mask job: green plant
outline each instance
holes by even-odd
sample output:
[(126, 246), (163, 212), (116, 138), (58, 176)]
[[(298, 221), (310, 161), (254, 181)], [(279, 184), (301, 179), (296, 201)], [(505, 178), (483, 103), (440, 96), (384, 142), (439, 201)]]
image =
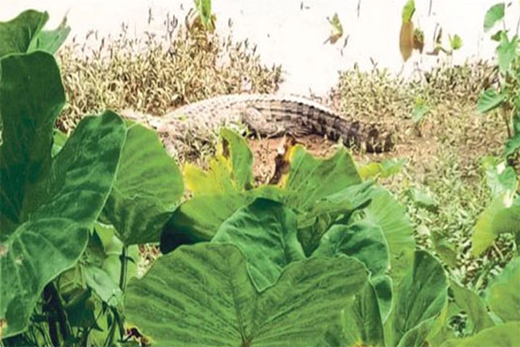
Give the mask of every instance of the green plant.
[(212, 32), (215, 30), (215, 18), (212, 12), (211, 0), (194, 0), (195, 3), (196, 13), (205, 30)]
[[(175, 162), (167, 156), (156, 134), (107, 110), (102, 115), (85, 117), (69, 137), (52, 127), (66, 100), (57, 63), (49, 52), (29, 51), (30, 44), (16, 44), (23, 49), (0, 56), (0, 113), (5, 138), (0, 147), (0, 221), (3, 227), (0, 236), (0, 334), (3, 345), (100, 345), (130, 344), (133, 337), (142, 345), (264, 345), (269, 346), (320, 345), (462, 346), (476, 343), (518, 342), (513, 330), (519, 326), (518, 310), (510, 302), (518, 302), (518, 293), (510, 288), (520, 273), (517, 258), (489, 285), (486, 303), (493, 314), (473, 295), (451, 282), (454, 300), (448, 299), (448, 279), (441, 262), (425, 250), (416, 250), (410, 222), (403, 208), (386, 189), (376, 185), (372, 178), (391, 176), (403, 167), (401, 160), (359, 167), (343, 147), (327, 160), (312, 156), (304, 148), (289, 141), (277, 158), (270, 185), (253, 185), (252, 154), (243, 137), (222, 128), (217, 152), (205, 170), (186, 163), (183, 178)], [(159, 242), (164, 253), (141, 279), (136, 279), (137, 244)], [(452, 339), (447, 318), (461, 310), (468, 312), (475, 328), (466, 332), (463, 339)], [(34, 18), (7, 23), (8, 32), (0, 30), (0, 47), (13, 32), (27, 33), (26, 26), (47, 16), (34, 12)], [(499, 173), (490, 179), (494, 193), (511, 186), (511, 175)], [(420, 190), (410, 190), (410, 196), (418, 205), (438, 208), (432, 198)], [(469, 295), (470, 302), (459, 299)], [(37, 38), (39, 29), (31, 32)]]
[[(50, 33), (40, 31), (48, 17), (46, 13), (26, 11), (12, 21), (0, 24), (0, 112), (3, 128), (3, 142), (0, 148), (1, 191), (0, 220), (2, 227), (0, 242), (0, 265), (2, 281), (0, 292), (0, 335), (6, 345), (38, 345), (87, 344), (99, 342), (92, 331), (105, 325), (107, 333), (101, 341), (112, 341), (117, 328), (124, 334), (120, 293), (124, 292), (128, 278), (128, 261), (137, 255), (129, 247), (137, 242), (157, 242), (162, 226), (174, 209), (183, 191), (182, 177), (176, 165), (165, 152), (155, 133), (135, 124), (125, 124), (120, 117), (109, 111), (97, 117), (90, 116), (82, 120), (69, 138), (53, 130), (54, 123), (65, 102), (65, 95), (58, 67), (48, 47), (58, 48), (56, 42), (63, 41), (65, 28)], [(99, 223), (100, 219), (115, 225), (115, 238)], [(108, 318), (108, 323), (103, 325), (101, 317)], [(156, 178), (143, 181), (146, 176)], [(113, 251), (119, 252), (114, 259)]]
[(515, 238), (518, 252), (518, 245), (520, 245), (520, 196), (517, 191), (519, 184), (517, 176), (513, 168), (507, 165), (507, 162), (498, 160), (492, 157), (487, 157), (483, 162), (488, 186), (491, 191), (492, 200), (482, 213), (479, 218), (475, 226), (473, 238), (473, 253), (478, 256), (487, 249), (500, 234), (507, 233), (513, 234)]
[[(494, 33), (491, 38), (498, 43), (496, 50), (498, 64), (497, 68), (499, 72), (497, 86), (488, 89), (483, 92), (478, 101), (477, 110), (481, 113), (488, 113), (497, 108), (500, 108), (500, 113), (504, 122), (508, 137), (505, 143), (504, 157), (515, 157), (520, 149), (520, 116), (519, 112), (520, 108), (520, 85), (519, 76), (520, 66), (519, 41), (518, 34), (512, 35), (505, 28), (505, 23), (503, 28)], [(495, 27), (496, 24), (504, 19), (505, 13), (505, 3), (500, 3), (493, 6), (487, 11), (484, 22), (484, 31), (488, 32)]]

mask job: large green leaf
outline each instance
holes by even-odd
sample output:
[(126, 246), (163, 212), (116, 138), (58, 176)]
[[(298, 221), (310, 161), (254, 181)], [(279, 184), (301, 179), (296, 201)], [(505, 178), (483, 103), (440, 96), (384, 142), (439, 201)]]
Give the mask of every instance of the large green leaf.
[(456, 304), (467, 314), (473, 325), (473, 333), (477, 333), (484, 329), (494, 325), (488, 314), (485, 302), (474, 292), (471, 290), (463, 287), (452, 281), (451, 280), (450, 287), (453, 292)]
[(231, 163), (233, 178), (239, 188), (247, 188), (251, 186), (253, 178), (253, 173), (252, 169), (253, 161), (253, 155), (244, 138), (238, 134), (226, 128), (222, 128), (220, 132), (222, 151), (222, 155), (229, 158)]
[(222, 224), (212, 242), (233, 243), (241, 250), (248, 262), (248, 270), (257, 290), (261, 291), (275, 283), (285, 267), (292, 262), (305, 259), (305, 255), (297, 237), (297, 230), (296, 215), (281, 203), (265, 199), (257, 199), (250, 205), (240, 209)]
[[(362, 209), (369, 205), (371, 201), (370, 196), (373, 184), (373, 182), (366, 182), (350, 186), (332, 194), (319, 199), (306, 211), (300, 211), (298, 218), (298, 237), (304, 249), (306, 255), (310, 255), (318, 246), (322, 237), (329, 229), (332, 224), (337, 223), (347, 223), (354, 212)], [(292, 200), (286, 199), (286, 203), (294, 209), (298, 210), (298, 205), (292, 205), (296, 202)]]
[(487, 290), (487, 300), (492, 311), (505, 322), (512, 321), (520, 321), (520, 293), (519, 289), (520, 281), (520, 257), (516, 257), (505, 267), (501, 274), (491, 281)]
[(30, 315), (44, 286), (61, 272), (74, 265), (85, 248), (88, 237), (88, 232), (97, 218), (112, 186), (125, 135), (124, 122), (111, 112), (99, 117), (88, 117), (83, 120), (58, 154), (51, 160), (52, 134), (53, 123), (65, 100), (58, 68), (52, 56), (42, 52), (36, 52), (28, 55), (12, 55), (1, 60), (0, 111), (4, 128), (4, 142), (0, 149), (0, 190), (2, 201), (0, 205), (0, 218), (2, 229), (0, 236), (0, 273), (2, 280), (0, 291), (0, 319), (5, 321), (4, 336), (11, 336), (24, 330)]
[(472, 251), (474, 255), (479, 255), (487, 249), (498, 235), (502, 233), (510, 233), (520, 235), (520, 198), (512, 191), (507, 191), (498, 194), (486, 208), (479, 217), (474, 229), (473, 239), (473, 249)]
[(82, 121), (57, 156), (51, 159), (52, 129), (55, 119), (65, 101), (58, 68), (52, 56), (42, 52), (27, 55), (12, 55), (1, 60), (0, 111), (4, 128), (4, 142), (0, 149), (0, 190), (2, 201), (0, 205), (0, 218), (2, 229), (0, 236), (0, 276), (2, 280), (0, 291), (0, 319), (5, 321), (4, 336), (11, 336), (24, 330), (29, 317), (44, 286), (61, 272), (74, 265), (86, 246), (89, 230), (97, 218), (111, 188), (125, 136), (124, 122), (116, 115), (108, 113), (100, 117), (89, 117)]
[(416, 326), (406, 332), (399, 342), (398, 347), (421, 347), (425, 346), (428, 335), (434, 325), (435, 321), (435, 317), (433, 317), (422, 321)]
[(162, 232), (160, 244), (161, 252), (165, 253), (169, 253), (182, 244), (190, 244), (202, 241), (207, 241), (211, 240), (223, 222), (240, 208), (245, 206), (254, 200), (255, 194), (251, 192), (231, 192), (205, 196), (196, 196), (180, 205), (165, 225)]
[(377, 188), (372, 191), (370, 195), (372, 202), (364, 211), (365, 218), (364, 220), (372, 224), (380, 227), (383, 232), (388, 244), (390, 253), (390, 269), (389, 274), (396, 286), (408, 270), (413, 260), (415, 248), (415, 242), (413, 236), (413, 230), (409, 218), (407, 217), (405, 208), (396, 201), (389, 192), (382, 188)]
[(28, 51), (41, 50), (53, 54), (61, 47), (66, 40), (70, 33), (71, 29), (67, 24), (67, 19), (65, 16), (62, 21), (56, 29), (52, 30), (45, 30), (40, 32), (31, 43)]
[(346, 307), (342, 313), (342, 322), (344, 342), (346, 346), (365, 346), (384, 347), (384, 334), (380, 311), (375, 290), (371, 284), (367, 283), (363, 290), (356, 294), (354, 298), (350, 299)]
[(380, 227), (363, 221), (348, 225), (336, 225), (330, 228), (321, 240), (320, 244), (313, 254), (313, 256), (327, 256), (331, 257), (338, 254), (344, 254), (360, 261), (367, 267), (371, 274), (370, 280), (376, 291), (379, 302), (378, 309), (381, 308), (381, 317), (383, 321), (389, 312), (392, 298), (392, 286), (390, 278), (385, 274), (389, 267), (389, 254), (387, 242)]
[(222, 223), (238, 209), (252, 202), (256, 196), (262, 196), (262, 194), (257, 194), (256, 190), (251, 191), (245, 190), (251, 186), (252, 176), (252, 154), (245, 141), (241, 136), (227, 129), (221, 129), (220, 140), (216, 156), (211, 159), (208, 170), (204, 171), (192, 164), (185, 164), (184, 173), (187, 187), (194, 196), (179, 207), (164, 227), (161, 237), (161, 251), (166, 254), (182, 244), (211, 240)]
[(284, 202), (298, 213), (299, 238), (307, 255), (311, 254), (318, 245), (321, 237), (335, 220), (342, 214), (350, 215), (353, 211), (365, 206), (369, 199), (367, 192), (371, 184), (361, 185), (362, 181), (351, 155), (343, 148), (339, 149), (332, 157), (324, 159), (315, 157), (299, 145), (291, 148), (287, 154), (289, 162), (289, 171), (282, 176), (281, 182), (284, 192)]
[(443, 347), (488, 347), (492, 346), (509, 347), (515, 347), (520, 346), (520, 322), (510, 322), (505, 324), (488, 328), (473, 336), (458, 340), (449, 340), (441, 346)]
[(496, 23), (504, 18), (505, 12), (505, 3), (498, 3), (490, 7), (486, 13), (484, 21), (484, 31), (486, 32), (493, 28)]
[(128, 126), (126, 141), (123, 150), (114, 186), (104, 209), (104, 218), (110, 222), (116, 228), (117, 234), (125, 245), (159, 242), (162, 228), (172, 214), (184, 190), (181, 173), (176, 164), (166, 152), (163, 147), (155, 132), (137, 124), (132, 124)]
[[(189, 189), (194, 193), (194, 197), (180, 206), (165, 226), (161, 239), (161, 251), (168, 252), (185, 243), (191, 243), (211, 239), (222, 223), (238, 209), (250, 203), (257, 197), (264, 197), (283, 202), (298, 214), (299, 229), (307, 228), (306, 233), (313, 233), (303, 238), (304, 249), (308, 255), (317, 245), (322, 234), (329, 228), (333, 218), (342, 213), (349, 213), (364, 206), (369, 201), (367, 191), (370, 184), (361, 185), (361, 180), (351, 156), (344, 150), (339, 150), (333, 157), (326, 159), (315, 158), (299, 146), (293, 147), (288, 154), (290, 169), (282, 177), (281, 187), (269, 185), (247, 190), (247, 180), (250, 170), (250, 159), (243, 143), (223, 133), (228, 138), (229, 150), (224, 145), (220, 153), (211, 161), (209, 170), (203, 171), (191, 165), (185, 167), (186, 181)], [(246, 169), (240, 169), (241, 165), (245, 165)], [(317, 227), (324, 220), (328, 221)], [(311, 235), (318, 235), (314, 239)]]
[(7, 22), (0, 22), (0, 58), (12, 53), (24, 53), (28, 52), (31, 43), (36, 37), (47, 21), (49, 17), (46, 12), (43, 13), (32, 10), (23, 12), (15, 18)]
[(518, 36), (513, 36), (510, 41), (507, 34), (504, 31), (501, 35), (500, 43), (497, 48), (498, 64), (500, 72), (504, 73), (509, 72), (511, 68), (511, 64), (517, 56), (517, 52), (519, 41)]
[(507, 96), (505, 93), (498, 93), (495, 89), (491, 88), (486, 90), (482, 92), (478, 100), (476, 109), (479, 113), (483, 114), (489, 112), (494, 109), (500, 106), (505, 100)]
[[(413, 263), (413, 268), (400, 283), (396, 294), (397, 298), (390, 321), (392, 325), (393, 337), (393, 342), (390, 344), (394, 346), (401, 345), (401, 339), (413, 341), (413, 345), (417, 345), (421, 346), (429, 332), (433, 318), (439, 314), (444, 306), (447, 299), (447, 279), (441, 263), (428, 253), (424, 251), (416, 251)], [(419, 341), (420, 336), (423, 340)]]
[(337, 151), (332, 157), (325, 159), (316, 158), (309, 153), (301, 146), (296, 146), (291, 150), (290, 157), (290, 168), (288, 174), (282, 179), (282, 186), (286, 191), (288, 196), (287, 200), (290, 206), (300, 211), (305, 211), (311, 209), (317, 201), (340, 191), (350, 186), (362, 183), (361, 177), (360, 177), (355, 164), (350, 154), (343, 148)]
[(253, 156), (243, 137), (236, 133), (228, 129), (223, 128), (220, 133), (220, 137), (216, 155), (210, 161), (208, 170), (205, 171), (192, 164), (186, 164), (184, 168), (184, 173), (188, 188), (194, 196), (228, 193), (231, 192), (242, 192), (246, 189), (251, 188), (253, 174), (252, 170)]
[(485, 157), (482, 161), (482, 165), (485, 171), (486, 177), (486, 182), (491, 191), (491, 195), (494, 197), (506, 192), (515, 191), (518, 185), (518, 178), (514, 169), (510, 166), (508, 166), (506, 161), (501, 162), (494, 157)]
[(27, 53), (39, 50), (54, 54), (67, 38), (70, 32), (70, 28), (66, 24), (66, 19), (63, 20), (59, 27), (51, 31), (41, 31), (49, 18), (47, 12), (40, 12), (32, 10), (23, 11), (19, 16), (7, 22), (0, 22), (0, 58), (6, 55), (16, 53)]
[(338, 335), (340, 313), (349, 298), (361, 290), (367, 282), (367, 275), (361, 263), (343, 256), (335, 258), (314, 258), (290, 264), (283, 272), (276, 284), (261, 293), (257, 292), (248, 274), (245, 259), (235, 245), (203, 243), (191, 246), (184, 246), (173, 252), (158, 259), (143, 279), (131, 281), (128, 287), (126, 301), (127, 324), (135, 326), (156, 346), (327, 346), (326, 335)]

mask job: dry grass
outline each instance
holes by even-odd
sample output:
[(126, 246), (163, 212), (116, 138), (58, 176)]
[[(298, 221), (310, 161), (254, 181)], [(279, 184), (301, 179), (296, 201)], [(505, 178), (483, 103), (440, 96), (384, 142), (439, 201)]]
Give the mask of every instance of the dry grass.
[(276, 91), (281, 80), (281, 68), (277, 66), (267, 67), (262, 64), (255, 48), (250, 46), (247, 42), (234, 42), (231, 36), (223, 37), (205, 32), (195, 27), (187, 28), (179, 25), (174, 18), (166, 18), (163, 35), (159, 38), (149, 34), (145, 39), (130, 38), (127, 34), (127, 29), (123, 26), (121, 34), (115, 39), (100, 38), (93, 32), (81, 44), (73, 44), (63, 48), (58, 55), (69, 102), (59, 122), (59, 126), (64, 130), (71, 130), (84, 115), (99, 113), (107, 108), (120, 112), (125, 109), (155, 115), (162, 115), (172, 108), (220, 94), (248, 92), (271, 93)]

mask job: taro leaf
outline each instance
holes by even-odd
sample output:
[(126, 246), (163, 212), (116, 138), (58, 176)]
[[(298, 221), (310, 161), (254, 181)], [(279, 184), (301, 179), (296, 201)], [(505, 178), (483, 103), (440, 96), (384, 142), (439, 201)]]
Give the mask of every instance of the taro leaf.
[(389, 267), (389, 255), (387, 242), (380, 227), (362, 221), (349, 225), (338, 225), (332, 226), (322, 238), (319, 247), (314, 251), (313, 256), (326, 256), (331, 257), (339, 254), (343, 254), (356, 259), (363, 263), (371, 273), (370, 281), (376, 290), (377, 298), (379, 302), (378, 309), (381, 308), (381, 317), (383, 321), (389, 312), (391, 307), (392, 293), (392, 287), (390, 278), (386, 276), (386, 272)]
[(505, 156), (507, 157), (516, 153), (520, 150), (520, 117), (517, 113), (513, 117), (512, 121), (513, 127), (513, 136), (506, 141), (505, 148)]
[(380, 311), (375, 290), (371, 284), (367, 283), (363, 289), (350, 300), (342, 313), (342, 322), (344, 342), (346, 346), (365, 346), (384, 347), (384, 334)]
[(223, 222), (232, 215), (235, 211), (253, 201), (255, 197), (251, 194), (243, 193), (223, 193), (206, 196), (196, 196), (180, 205), (165, 225), (161, 235), (160, 246), (161, 252), (165, 254), (170, 252), (183, 244), (191, 244), (203, 241), (207, 241), (211, 240)]
[[(456, 338), (453, 330), (448, 324), (448, 318), (453, 316), (454, 314), (458, 314), (460, 311), (459, 307), (452, 301), (446, 301), (446, 302), (439, 315), (434, 321), (430, 328), (431, 328), (427, 339), (429, 346), (439, 346), (445, 341), (449, 339)], [(454, 309), (456, 312), (451, 313)]]
[(491, 191), (491, 195), (494, 197), (507, 192), (516, 191), (518, 184), (518, 179), (516, 173), (512, 167), (508, 166), (506, 162), (499, 162), (493, 157), (486, 157), (482, 160), (483, 164), (482, 165), (485, 170), (486, 178), (486, 182)]
[(66, 17), (62, 22), (57, 29), (50, 31), (41, 31), (49, 17), (47, 12), (39, 12), (32, 10), (22, 12), (19, 16), (8, 22), (0, 22), (0, 58), (8, 54), (17, 53), (27, 53), (40, 50), (53, 54), (57, 51), (69, 35), (71, 29), (66, 24)]
[(473, 336), (462, 339), (455, 339), (446, 341), (441, 347), (488, 347), (492, 346), (509, 347), (516, 347), (520, 346), (520, 322), (516, 321), (517, 322), (511, 322), (501, 325), (488, 328)]
[(505, 93), (498, 93), (495, 89), (491, 88), (483, 91), (478, 100), (477, 105), (477, 112), (482, 114), (487, 113), (494, 109), (498, 107), (503, 103), (507, 96)]
[(251, 186), (253, 179), (253, 173), (252, 169), (253, 161), (253, 155), (244, 138), (235, 132), (225, 128), (220, 131), (222, 155), (230, 160), (232, 170), (233, 178), (239, 188), (243, 188), (247, 189)]
[[(359, 209), (364, 208), (371, 202), (370, 198), (371, 190), (374, 184), (374, 181), (367, 181), (360, 184), (353, 185), (317, 200), (308, 212), (300, 215), (298, 219), (298, 227), (302, 228), (310, 226), (314, 223), (317, 217), (324, 214), (332, 214), (337, 215), (346, 214), (350, 215), (355, 211)], [(290, 204), (292, 201), (286, 201)], [(297, 208), (298, 204), (293, 206)]]
[(41, 31), (30, 44), (29, 51), (42, 50), (51, 54), (54, 54), (60, 48), (67, 38), (71, 31), (71, 28), (67, 24), (67, 19), (65, 16), (62, 21), (58, 27), (54, 30), (46, 31)]
[(217, 233), (213, 238), (213, 242), (226, 243), (233, 243), (242, 251), (248, 263), (247, 268), (253, 283), (259, 292), (275, 283), (285, 267), (292, 262), (305, 259), (305, 255), (297, 237), (297, 228), (296, 215), (281, 203), (261, 198), (256, 200), (251, 204), (237, 211), (221, 225)]
[(0, 206), (0, 222), (2, 229), (0, 236), (0, 276), (2, 280), (0, 291), (0, 320), (4, 326), (3, 336), (7, 337), (22, 332), (26, 327), (30, 315), (45, 285), (63, 271), (76, 263), (87, 244), (88, 234), (99, 214), (111, 189), (125, 137), (124, 122), (116, 114), (106, 113), (100, 117), (86, 117), (78, 126), (58, 155), (51, 159), (52, 129), (55, 120), (64, 102), (64, 93), (57, 64), (51, 55), (41, 52), (26, 55), (12, 55), (1, 60), (0, 111), (4, 128), (4, 142), (0, 149), (0, 195), (2, 199)]
[(510, 262), (498, 276), (491, 281), (487, 290), (487, 301), (492, 312), (501, 318), (504, 322), (515, 321), (520, 321), (520, 293), (519, 289), (520, 281), (520, 257), (516, 257)]
[(220, 138), (217, 155), (211, 159), (208, 171), (204, 171), (197, 167), (191, 164), (187, 164), (184, 170), (184, 174), (188, 188), (194, 196), (228, 192), (233, 191), (242, 191), (251, 187), (253, 174), (252, 169), (253, 158), (251, 151), (243, 137), (228, 129), (223, 128), (220, 133)]
[(104, 219), (109, 221), (115, 228), (118, 236), (125, 245), (159, 242), (162, 228), (172, 214), (184, 190), (181, 174), (176, 164), (166, 152), (163, 147), (155, 132), (137, 124), (130, 124), (127, 129), (127, 136), (113, 189), (103, 211)]
[[(429, 321), (439, 314), (444, 306), (447, 299), (447, 279), (441, 263), (428, 253), (424, 251), (416, 251), (413, 263), (413, 268), (403, 279), (399, 285), (397, 293), (397, 299), (394, 304), (394, 309), (390, 321), (392, 325), (393, 335), (393, 346), (401, 346), (400, 340), (414, 341), (413, 345), (422, 345), (428, 334), (432, 321)], [(424, 338), (421, 344), (420, 342), (420, 338)]]
[(240, 192), (225, 192), (217, 194), (213, 194), (197, 196), (180, 205), (166, 224), (163, 229), (160, 246), (162, 253), (168, 253), (183, 244), (191, 244), (203, 241), (209, 241), (215, 235), (222, 223), (240, 208), (245, 206), (253, 202), (255, 198), (262, 197), (268, 198), (272, 200), (280, 201), (282, 193), (278, 187), (272, 186), (263, 186), (256, 189)]
[(422, 347), (426, 345), (427, 338), (435, 323), (435, 317), (432, 317), (423, 321), (418, 325), (407, 332), (405, 334), (400, 341), (397, 347)]
[(326, 336), (338, 336), (340, 312), (349, 298), (361, 290), (367, 282), (367, 275), (363, 265), (357, 261), (343, 256), (332, 258), (313, 258), (293, 263), (284, 269), (277, 283), (263, 292), (258, 294), (248, 275), (245, 259), (235, 245), (227, 244), (211, 244), (204, 243), (191, 246), (184, 246), (173, 252), (158, 259), (142, 279), (130, 281), (126, 295), (126, 324), (134, 326), (156, 346), (320, 346), (329, 345)]
[(511, 68), (511, 64), (517, 55), (517, 51), (519, 42), (518, 36), (514, 36), (510, 41), (506, 33), (502, 33), (500, 42), (497, 48), (498, 64), (500, 72), (504, 73), (509, 72)]
[(365, 221), (380, 227), (388, 243), (390, 254), (390, 269), (389, 274), (396, 286), (408, 270), (413, 260), (415, 245), (411, 223), (406, 214), (405, 208), (396, 201), (389, 192), (381, 188), (373, 189), (370, 196), (372, 200), (371, 204), (364, 210), (365, 217)]
[(505, 12), (505, 3), (498, 3), (489, 8), (485, 16), (484, 23), (484, 31), (487, 32), (491, 29), (493, 28), (496, 23), (504, 18)]
[[(346, 210), (351, 204), (350, 197), (340, 199), (334, 204), (328, 205), (327, 198), (347, 188), (361, 183), (361, 179), (350, 155), (343, 149), (339, 150), (333, 157), (326, 159), (319, 159), (306, 152), (301, 146), (294, 146), (288, 154), (290, 169), (281, 179), (281, 187), (269, 185), (249, 190), (237, 186), (232, 174), (233, 170), (229, 168), (233, 160), (225, 162), (222, 156), (215, 158), (213, 166), (207, 173), (197, 169), (192, 170), (186, 179), (189, 189), (196, 192), (194, 197), (183, 204), (178, 208), (165, 226), (161, 238), (161, 252), (166, 253), (183, 244), (211, 240), (222, 223), (240, 208), (250, 203), (257, 197), (263, 197), (283, 202), (297, 213), (300, 221), (305, 219), (302, 215), (309, 213), (313, 215), (308, 218), (318, 218), (317, 212), (323, 216), (333, 211)], [(310, 222), (306, 220), (306, 228)], [(327, 223), (325, 230), (329, 228)]]
[[(315, 202), (314, 206), (309, 211), (298, 214), (298, 238), (302, 244), (306, 255), (310, 255), (318, 246), (322, 237), (327, 231), (333, 223), (338, 222), (347, 223), (351, 215), (356, 211), (364, 208), (370, 204), (370, 193), (374, 182), (367, 181), (363, 183), (350, 186), (342, 190), (325, 197)], [(289, 206), (291, 201), (287, 201)]]
[(507, 157), (512, 155), (516, 153), (520, 150), (520, 132), (519, 132), (512, 137), (506, 140), (505, 146), (505, 150), (504, 155)]
[(323, 198), (340, 191), (348, 187), (362, 182), (351, 155), (343, 148), (339, 149), (332, 157), (325, 159), (315, 158), (302, 147), (298, 145), (292, 148), (290, 155), (290, 168), (288, 174), (283, 177), (281, 186), (287, 190), (289, 206), (300, 211), (308, 210), (314, 206), (315, 202)]
[(29, 48), (32, 42), (41, 30), (49, 18), (47, 12), (43, 12), (43, 13), (32, 10), (28, 10), (23, 12), (15, 18), (7, 22), (0, 22), (0, 58), (12, 53), (25, 53), (29, 51)]
[(475, 226), (472, 242), (473, 246), (473, 255), (478, 256), (490, 246), (498, 235), (502, 233), (510, 233), (520, 235), (520, 198), (512, 191), (507, 191), (496, 196), (481, 214)]
[(453, 292), (456, 304), (467, 314), (473, 325), (473, 330), (471, 334), (477, 333), (486, 328), (493, 326), (494, 324), (488, 314), (485, 302), (474, 292), (467, 288), (462, 287), (453, 281), (450, 281), (450, 287)]

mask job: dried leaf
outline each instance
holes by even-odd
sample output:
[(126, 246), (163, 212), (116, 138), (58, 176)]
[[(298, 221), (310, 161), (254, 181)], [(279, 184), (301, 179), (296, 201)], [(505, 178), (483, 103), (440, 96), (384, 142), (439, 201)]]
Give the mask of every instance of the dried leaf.
[(405, 62), (411, 57), (413, 49), (414, 39), (414, 26), (412, 22), (403, 22), (401, 27), (399, 44), (400, 50), (402, 57)]

